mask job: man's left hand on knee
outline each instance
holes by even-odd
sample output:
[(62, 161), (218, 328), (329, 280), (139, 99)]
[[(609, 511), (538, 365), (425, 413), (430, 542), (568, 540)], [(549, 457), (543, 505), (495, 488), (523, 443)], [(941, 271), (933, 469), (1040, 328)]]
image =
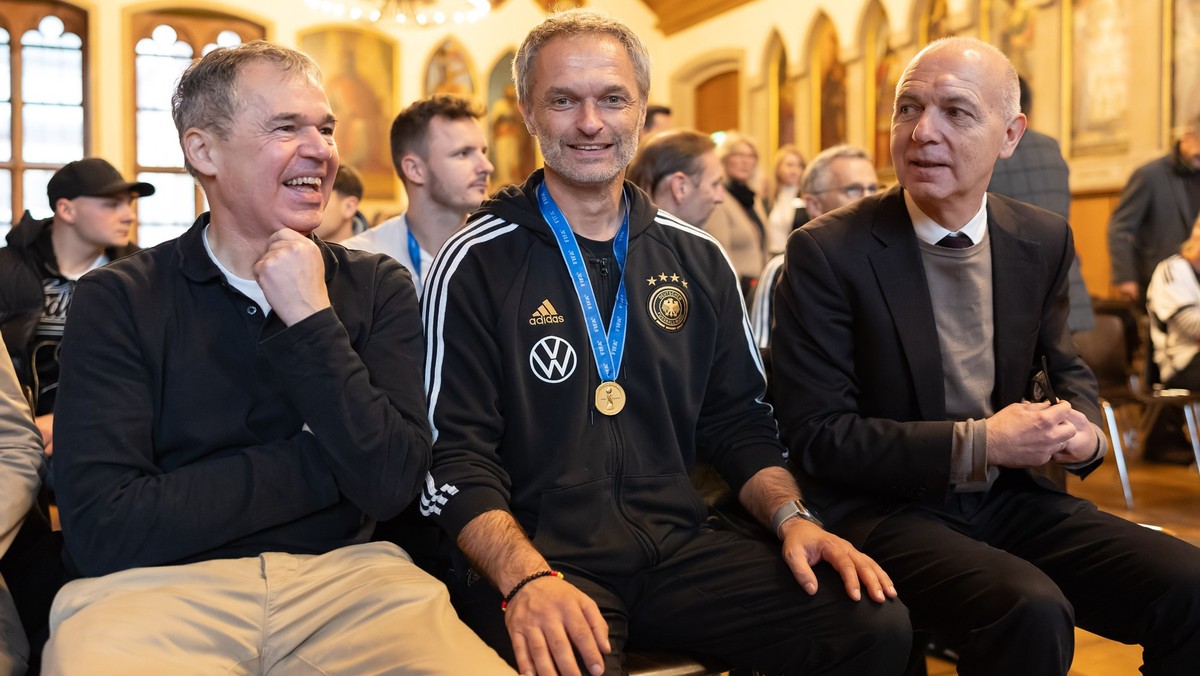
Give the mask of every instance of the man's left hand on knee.
[(780, 527), (783, 538), (783, 556), (801, 586), (811, 595), (816, 594), (818, 583), (811, 567), (823, 560), (829, 563), (842, 576), (847, 594), (856, 601), (862, 598), (861, 588), (865, 587), (870, 598), (879, 603), (898, 596), (897, 592), (889, 576), (873, 559), (857, 550), (847, 541), (823, 529), (814, 523), (801, 519), (792, 519)]

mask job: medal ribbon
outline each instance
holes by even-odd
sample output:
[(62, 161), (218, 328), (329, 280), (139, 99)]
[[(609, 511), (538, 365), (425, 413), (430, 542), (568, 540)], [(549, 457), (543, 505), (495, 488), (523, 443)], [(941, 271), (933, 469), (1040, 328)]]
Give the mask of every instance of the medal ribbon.
[(619, 372), (625, 344), (628, 306), (624, 276), (629, 237), (629, 215), (627, 211), (614, 241), (614, 253), (621, 276), (612, 313), (607, 331), (603, 327), (601, 315), (583, 256), (575, 236), (561, 211), (543, 183), (538, 186), (537, 193), (540, 208), (543, 216), (551, 228), (572, 279), (590, 337), (594, 359), (602, 381), (615, 381)]
[(418, 284), (420, 281), (422, 260), (421, 262), (421, 251), (418, 243), (411, 229), (407, 229), (407, 235), (408, 251), (412, 265), (412, 270), (414, 279)]

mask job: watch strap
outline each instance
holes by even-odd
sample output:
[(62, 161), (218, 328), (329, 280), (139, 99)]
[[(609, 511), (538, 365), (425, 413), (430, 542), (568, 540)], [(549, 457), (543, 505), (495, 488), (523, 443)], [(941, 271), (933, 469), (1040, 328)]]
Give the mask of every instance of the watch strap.
[(773, 530), (780, 539), (782, 539), (781, 527), (786, 522), (794, 518), (800, 518), (811, 522), (819, 526), (823, 527), (822, 523), (812, 511), (800, 500), (791, 500), (782, 504), (774, 513), (771, 524)]

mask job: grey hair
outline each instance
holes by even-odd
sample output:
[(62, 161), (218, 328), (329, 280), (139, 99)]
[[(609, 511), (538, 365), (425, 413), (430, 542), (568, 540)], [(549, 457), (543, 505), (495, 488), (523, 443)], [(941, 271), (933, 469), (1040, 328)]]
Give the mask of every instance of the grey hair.
[[(216, 49), (191, 64), (182, 75), (172, 95), (172, 115), (181, 143), (186, 130), (194, 128), (212, 130), (222, 138), (227, 138), (234, 117), (245, 102), (236, 90), (237, 78), (247, 64), (258, 62), (271, 63), (287, 74), (305, 76), (317, 84), (321, 84), (321, 73), (317, 64), (307, 55), (296, 50), (261, 40), (255, 40), (238, 46)], [(185, 151), (185, 167), (191, 175), (196, 176), (196, 170), (187, 159)]]
[(742, 145), (748, 145), (757, 159), (761, 157), (756, 143), (749, 136), (736, 131), (730, 131), (725, 136), (717, 147), (716, 152), (718, 159), (723, 161), (736, 150), (737, 146)]
[(571, 9), (551, 14), (529, 32), (518, 49), (512, 64), (512, 77), (517, 86), (518, 103), (525, 104), (529, 101), (533, 65), (541, 48), (555, 38), (588, 35), (601, 35), (611, 37), (623, 45), (632, 63), (639, 91), (639, 99), (644, 108), (647, 101), (650, 87), (650, 54), (644, 43), (630, 28), (605, 13), (587, 9)]
[[(904, 76), (922, 56), (944, 47), (957, 47), (961, 49), (975, 49), (984, 51), (1000, 59), (1005, 67), (1003, 79), (999, 84), (1002, 88), (1000, 94), (1000, 114), (1006, 122), (1013, 120), (1021, 112), (1020, 103), (1020, 88), (1018, 74), (1010, 59), (998, 48), (977, 38), (956, 36), (936, 40), (928, 44), (914, 56), (905, 70)], [(902, 74), (897, 84), (896, 93), (898, 95), (905, 78)]]
[(827, 175), (831, 164), (837, 159), (861, 159), (870, 162), (872, 158), (866, 151), (858, 147), (847, 144), (839, 144), (826, 149), (814, 157), (807, 166), (801, 180), (801, 194), (814, 194), (825, 188)]

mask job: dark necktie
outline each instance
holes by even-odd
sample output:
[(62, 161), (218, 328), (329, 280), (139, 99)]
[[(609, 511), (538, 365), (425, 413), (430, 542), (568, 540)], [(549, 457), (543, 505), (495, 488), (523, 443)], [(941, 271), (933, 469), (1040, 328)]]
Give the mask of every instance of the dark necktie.
[(953, 249), (963, 249), (971, 247), (973, 243), (968, 235), (962, 234), (957, 235), (948, 235), (944, 237), (935, 244), (938, 246)]

